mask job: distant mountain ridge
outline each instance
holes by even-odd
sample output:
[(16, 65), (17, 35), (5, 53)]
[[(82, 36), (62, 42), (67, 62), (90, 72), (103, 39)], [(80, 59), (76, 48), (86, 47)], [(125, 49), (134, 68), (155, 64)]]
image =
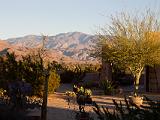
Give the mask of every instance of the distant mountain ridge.
[[(94, 45), (95, 47), (96, 37), (93, 35), (91, 35), (79, 32), (70, 32), (66, 33), (61, 33), (54, 36), (48, 36), (48, 40), (46, 42), (45, 40), (45, 45), (44, 47), (50, 51), (52, 51), (56, 52), (60, 55), (64, 56), (77, 60), (83, 61), (87, 61), (89, 60), (93, 61), (96, 59), (91, 57), (90, 56), (90, 50), (91, 50)], [(6, 40), (7, 44), (8, 44), (15, 47), (23, 49), (28, 49), (37, 48), (41, 47), (43, 42), (42, 41), (42, 36), (34, 35), (27, 35), (27, 36), (15, 38), (11, 38)]]

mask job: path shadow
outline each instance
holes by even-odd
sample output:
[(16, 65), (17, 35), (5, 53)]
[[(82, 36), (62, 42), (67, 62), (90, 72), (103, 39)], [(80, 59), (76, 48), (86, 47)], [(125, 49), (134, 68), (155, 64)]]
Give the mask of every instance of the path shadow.
[[(53, 107), (48, 107), (47, 112), (47, 120), (75, 120), (76, 113), (79, 112), (77, 110), (65, 109)], [(89, 112), (90, 116), (94, 118), (97, 118), (97, 115), (93, 112)]]

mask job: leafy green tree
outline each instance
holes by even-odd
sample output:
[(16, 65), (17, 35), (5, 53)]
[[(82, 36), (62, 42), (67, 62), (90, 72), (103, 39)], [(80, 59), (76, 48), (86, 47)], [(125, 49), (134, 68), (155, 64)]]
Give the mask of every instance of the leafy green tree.
[(152, 65), (160, 63), (160, 25), (158, 17), (155, 13), (149, 10), (143, 14), (139, 15), (134, 15), (123, 13), (119, 15), (111, 17), (111, 25), (107, 28), (102, 28), (102, 32), (99, 33), (98, 38), (98, 42), (96, 50), (95, 55), (100, 57), (101, 58), (106, 62), (112, 63), (112, 64), (116, 65), (121, 68), (125, 68), (129, 69), (132, 74), (134, 78), (134, 95), (137, 96), (138, 89), (139, 83), (140, 78), (145, 66), (148, 65), (152, 66)]
[[(32, 85), (33, 91), (32, 91), (33, 93), (32, 94), (40, 96), (42, 96), (44, 87), (44, 83), (45, 79), (44, 70), (45, 69), (44, 66), (42, 58), (36, 54), (34, 55), (30, 55), (23, 57), (22, 64), (23, 68), (21, 72), (22, 76), (23, 75), (22, 79), (28, 83), (30, 83)], [(49, 69), (46, 70), (49, 71)]]
[(14, 53), (7, 53), (6, 55), (6, 59), (4, 63), (5, 65), (5, 74), (6, 72), (5, 79), (6, 79), (10, 81), (13, 81), (18, 79), (17, 76), (17, 72), (18, 62), (16, 61), (16, 57)]

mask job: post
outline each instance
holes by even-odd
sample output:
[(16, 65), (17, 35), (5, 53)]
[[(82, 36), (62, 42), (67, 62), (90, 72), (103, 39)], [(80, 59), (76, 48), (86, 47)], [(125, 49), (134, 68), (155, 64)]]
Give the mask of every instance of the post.
[(41, 109), (41, 120), (47, 120), (47, 105), (48, 91), (48, 80), (49, 74), (46, 70), (45, 73), (45, 79), (44, 88), (43, 97), (43, 101)]

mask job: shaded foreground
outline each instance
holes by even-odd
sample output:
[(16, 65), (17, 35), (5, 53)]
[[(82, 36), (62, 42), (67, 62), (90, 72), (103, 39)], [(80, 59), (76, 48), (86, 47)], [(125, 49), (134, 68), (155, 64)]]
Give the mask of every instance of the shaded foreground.
[[(72, 90), (72, 85), (70, 84), (62, 84), (55, 94), (53, 94), (49, 95), (48, 99), (48, 103), (47, 120), (75, 120), (75, 116), (78, 110), (78, 106), (75, 99), (72, 99), (70, 103), (71, 104), (68, 104), (67, 97), (65, 94), (65, 91), (70, 90)], [(123, 96), (119, 97), (114, 96), (98, 95), (93, 95), (92, 97), (93, 101), (94, 101), (99, 105), (106, 106), (110, 109), (108, 110), (113, 110), (115, 107), (113, 103), (112, 99), (114, 99), (119, 102), (120, 101), (122, 101), (122, 104), (124, 104), (124, 100)], [(88, 105), (85, 107), (85, 111), (90, 113), (91, 117), (93, 117), (95, 120), (98, 117), (93, 110), (93, 106)], [(34, 111), (29, 113), (30, 115), (39, 116), (40, 116), (40, 110), (34, 110)], [(158, 94), (157, 96), (153, 96), (156, 98), (160, 98), (160, 97)], [(149, 96), (149, 95), (147, 96), (152, 97), (151, 95)]]

